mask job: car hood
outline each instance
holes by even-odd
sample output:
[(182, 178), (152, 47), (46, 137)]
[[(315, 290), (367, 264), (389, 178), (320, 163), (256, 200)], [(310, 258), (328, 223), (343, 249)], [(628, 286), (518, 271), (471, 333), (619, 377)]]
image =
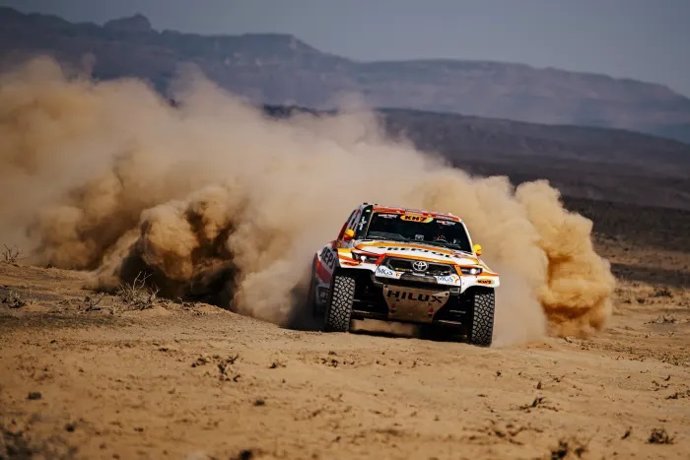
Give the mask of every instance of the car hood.
[(407, 243), (392, 241), (368, 241), (363, 241), (355, 242), (354, 249), (379, 255), (384, 254), (391, 256), (400, 256), (406, 258), (412, 258), (441, 263), (449, 263), (461, 265), (476, 265), (482, 263), (473, 254), (464, 252), (421, 243)]

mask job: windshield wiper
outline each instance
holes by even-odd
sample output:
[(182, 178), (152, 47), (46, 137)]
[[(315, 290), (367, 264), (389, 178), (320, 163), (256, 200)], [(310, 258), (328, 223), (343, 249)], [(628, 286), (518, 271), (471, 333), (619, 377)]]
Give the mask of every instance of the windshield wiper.
[(422, 241), (419, 243), (432, 245), (436, 246), (447, 247), (447, 245), (450, 243), (446, 243), (441, 241)]
[(428, 244), (436, 246), (465, 251), (461, 246), (452, 243), (440, 241), (424, 241), (425, 244)]
[(382, 235), (374, 235), (368, 234), (365, 239), (382, 240), (386, 240), (402, 242), (408, 242), (409, 240), (401, 236), (392, 234)]

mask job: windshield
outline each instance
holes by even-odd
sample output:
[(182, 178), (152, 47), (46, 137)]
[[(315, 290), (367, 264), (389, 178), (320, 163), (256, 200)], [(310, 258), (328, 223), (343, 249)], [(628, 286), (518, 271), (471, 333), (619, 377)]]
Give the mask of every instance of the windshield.
[(422, 218), (416, 215), (412, 217), (398, 214), (375, 213), (364, 238), (375, 239), (385, 239), (399, 241), (423, 243), (446, 247), (467, 252), (472, 252), (469, 238), (462, 223), (446, 219), (438, 219), (430, 217)]

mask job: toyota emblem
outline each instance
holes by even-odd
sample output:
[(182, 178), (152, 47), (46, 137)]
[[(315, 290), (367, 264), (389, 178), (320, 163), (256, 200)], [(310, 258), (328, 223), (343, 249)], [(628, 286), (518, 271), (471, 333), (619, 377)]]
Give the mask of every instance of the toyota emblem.
[(426, 271), (428, 269), (428, 265), (427, 262), (423, 261), (417, 261), (413, 262), (412, 266), (415, 271), (422, 272)]

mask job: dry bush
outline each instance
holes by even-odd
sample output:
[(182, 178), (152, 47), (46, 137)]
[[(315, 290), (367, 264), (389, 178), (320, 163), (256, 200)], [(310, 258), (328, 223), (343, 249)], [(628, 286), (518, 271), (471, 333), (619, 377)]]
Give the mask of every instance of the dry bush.
[(664, 297), (671, 298), (673, 297), (673, 293), (666, 287), (657, 287), (651, 296), (654, 297)]
[(3, 243), (3, 248), (0, 254), (0, 259), (2, 262), (14, 264), (21, 258), (21, 250), (15, 246), (11, 247)]
[(575, 439), (565, 440), (561, 438), (557, 447), (551, 450), (550, 460), (557, 460), (569, 458), (581, 458), (588, 450), (588, 446), (589, 442), (583, 443)]
[(11, 289), (0, 289), (0, 303), (5, 304), (11, 308), (19, 308), (23, 307), (27, 303), (22, 297), (19, 292)]
[(652, 321), (645, 323), (646, 324), (674, 324), (678, 322), (677, 318), (672, 315), (668, 315), (664, 314), (657, 317), (657, 318)]
[(118, 295), (125, 303), (137, 309), (142, 310), (152, 307), (156, 301), (159, 290), (156, 286), (152, 287), (147, 285), (147, 281), (151, 275), (139, 272), (133, 281), (121, 284), (118, 289)]
[(88, 312), (91, 311), (97, 311), (102, 309), (100, 303), (105, 297), (105, 293), (100, 293), (93, 296), (86, 296), (84, 300), (84, 311)]
[(652, 431), (647, 441), (650, 444), (673, 444), (674, 438), (667, 433), (665, 429), (661, 428), (656, 428), (652, 430)]

